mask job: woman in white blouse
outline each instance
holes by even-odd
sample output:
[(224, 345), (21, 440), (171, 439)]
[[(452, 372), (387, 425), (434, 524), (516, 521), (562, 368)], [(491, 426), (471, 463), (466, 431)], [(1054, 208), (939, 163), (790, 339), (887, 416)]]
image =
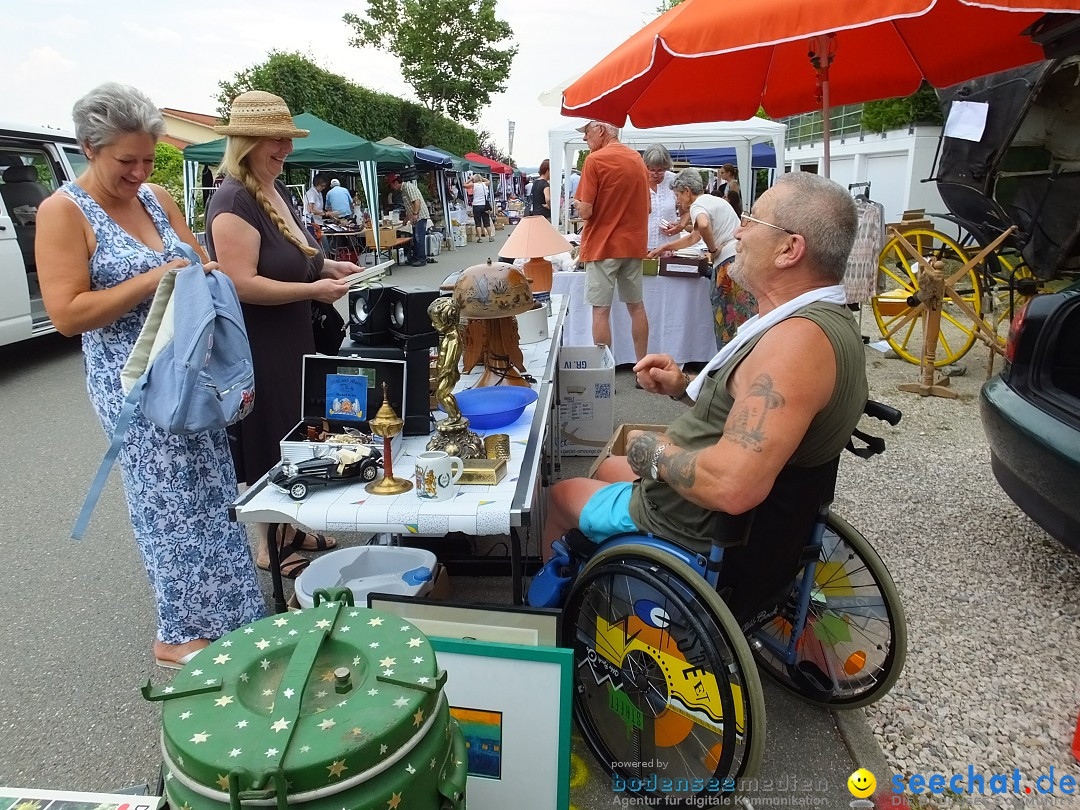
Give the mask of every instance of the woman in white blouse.
[(648, 226), (648, 251), (668, 241), (668, 237), (663, 228), (677, 224), (681, 219), (676, 207), (676, 198), (672, 185), (676, 176), (672, 170), (673, 162), (667, 149), (662, 144), (653, 144), (646, 148), (642, 156), (648, 173), (651, 204)]

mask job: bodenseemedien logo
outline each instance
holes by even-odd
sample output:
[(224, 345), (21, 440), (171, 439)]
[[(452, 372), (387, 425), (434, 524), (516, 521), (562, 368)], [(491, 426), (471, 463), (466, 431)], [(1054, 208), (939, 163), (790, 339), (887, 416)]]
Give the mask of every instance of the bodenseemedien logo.
[(855, 799), (848, 805), (852, 808), (872, 808), (874, 803), (868, 799), (873, 795), (877, 783), (873, 773), (863, 767), (850, 774), (847, 782), (848, 790)]

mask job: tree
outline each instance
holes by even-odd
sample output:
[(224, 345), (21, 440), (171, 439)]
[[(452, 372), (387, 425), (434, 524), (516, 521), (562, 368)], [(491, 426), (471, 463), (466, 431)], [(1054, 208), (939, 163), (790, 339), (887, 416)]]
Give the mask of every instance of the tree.
[(516, 167), (516, 164), (510, 156), (503, 153), (494, 142), (490, 134), (485, 130), (481, 130), (478, 135), (480, 143), (477, 153), (491, 159)]
[[(512, 60), (519, 48), (509, 40), (514, 33), (509, 25), (495, 16), (495, 0), (369, 0), (366, 18), (349, 12), (343, 18), (356, 32), (349, 44), (355, 47), (370, 45), (400, 58), (403, 76), (428, 108), (474, 124), (493, 94), (504, 91)], [(506, 41), (507, 47), (497, 47)]]
[(149, 182), (162, 185), (176, 201), (182, 212), (184, 211), (183, 192), (183, 155), (181, 151), (170, 144), (163, 142), (158, 142), (155, 147), (155, 155), (154, 170), (149, 178)]
[(924, 82), (919, 89), (911, 96), (864, 103), (861, 118), (862, 129), (875, 132), (882, 132), (906, 127), (913, 123), (942, 124), (944, 119), (941, 112), (940, 103), (934, 90), (928, 83)]

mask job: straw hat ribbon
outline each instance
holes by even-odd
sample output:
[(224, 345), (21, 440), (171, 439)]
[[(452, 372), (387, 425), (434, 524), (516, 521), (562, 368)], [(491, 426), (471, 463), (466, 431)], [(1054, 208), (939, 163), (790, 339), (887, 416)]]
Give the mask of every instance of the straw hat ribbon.
[(237, 96), (232, 102), (228, 124), (213, 127), (216, 132), (226, 135), (281, 138), (303, 138), (309, 136), (309, 131), (296, 128), (291, 113), (283, 99), (268, 92), (253, 90)]

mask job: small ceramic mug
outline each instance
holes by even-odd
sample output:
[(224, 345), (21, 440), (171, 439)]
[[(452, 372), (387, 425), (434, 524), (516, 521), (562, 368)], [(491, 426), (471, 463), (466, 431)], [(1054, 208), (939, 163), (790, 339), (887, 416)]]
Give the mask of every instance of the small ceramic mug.
[(417, 496), (422, 499), (436, 501), (448, 500), (454, 497), (457, 491), (457, 484), (463, 472), (463, 461), (459, 458), (449, 456), (445, 451), (428, 451), (420, 453), (417, 457), (415, 468), (415, 484)]

